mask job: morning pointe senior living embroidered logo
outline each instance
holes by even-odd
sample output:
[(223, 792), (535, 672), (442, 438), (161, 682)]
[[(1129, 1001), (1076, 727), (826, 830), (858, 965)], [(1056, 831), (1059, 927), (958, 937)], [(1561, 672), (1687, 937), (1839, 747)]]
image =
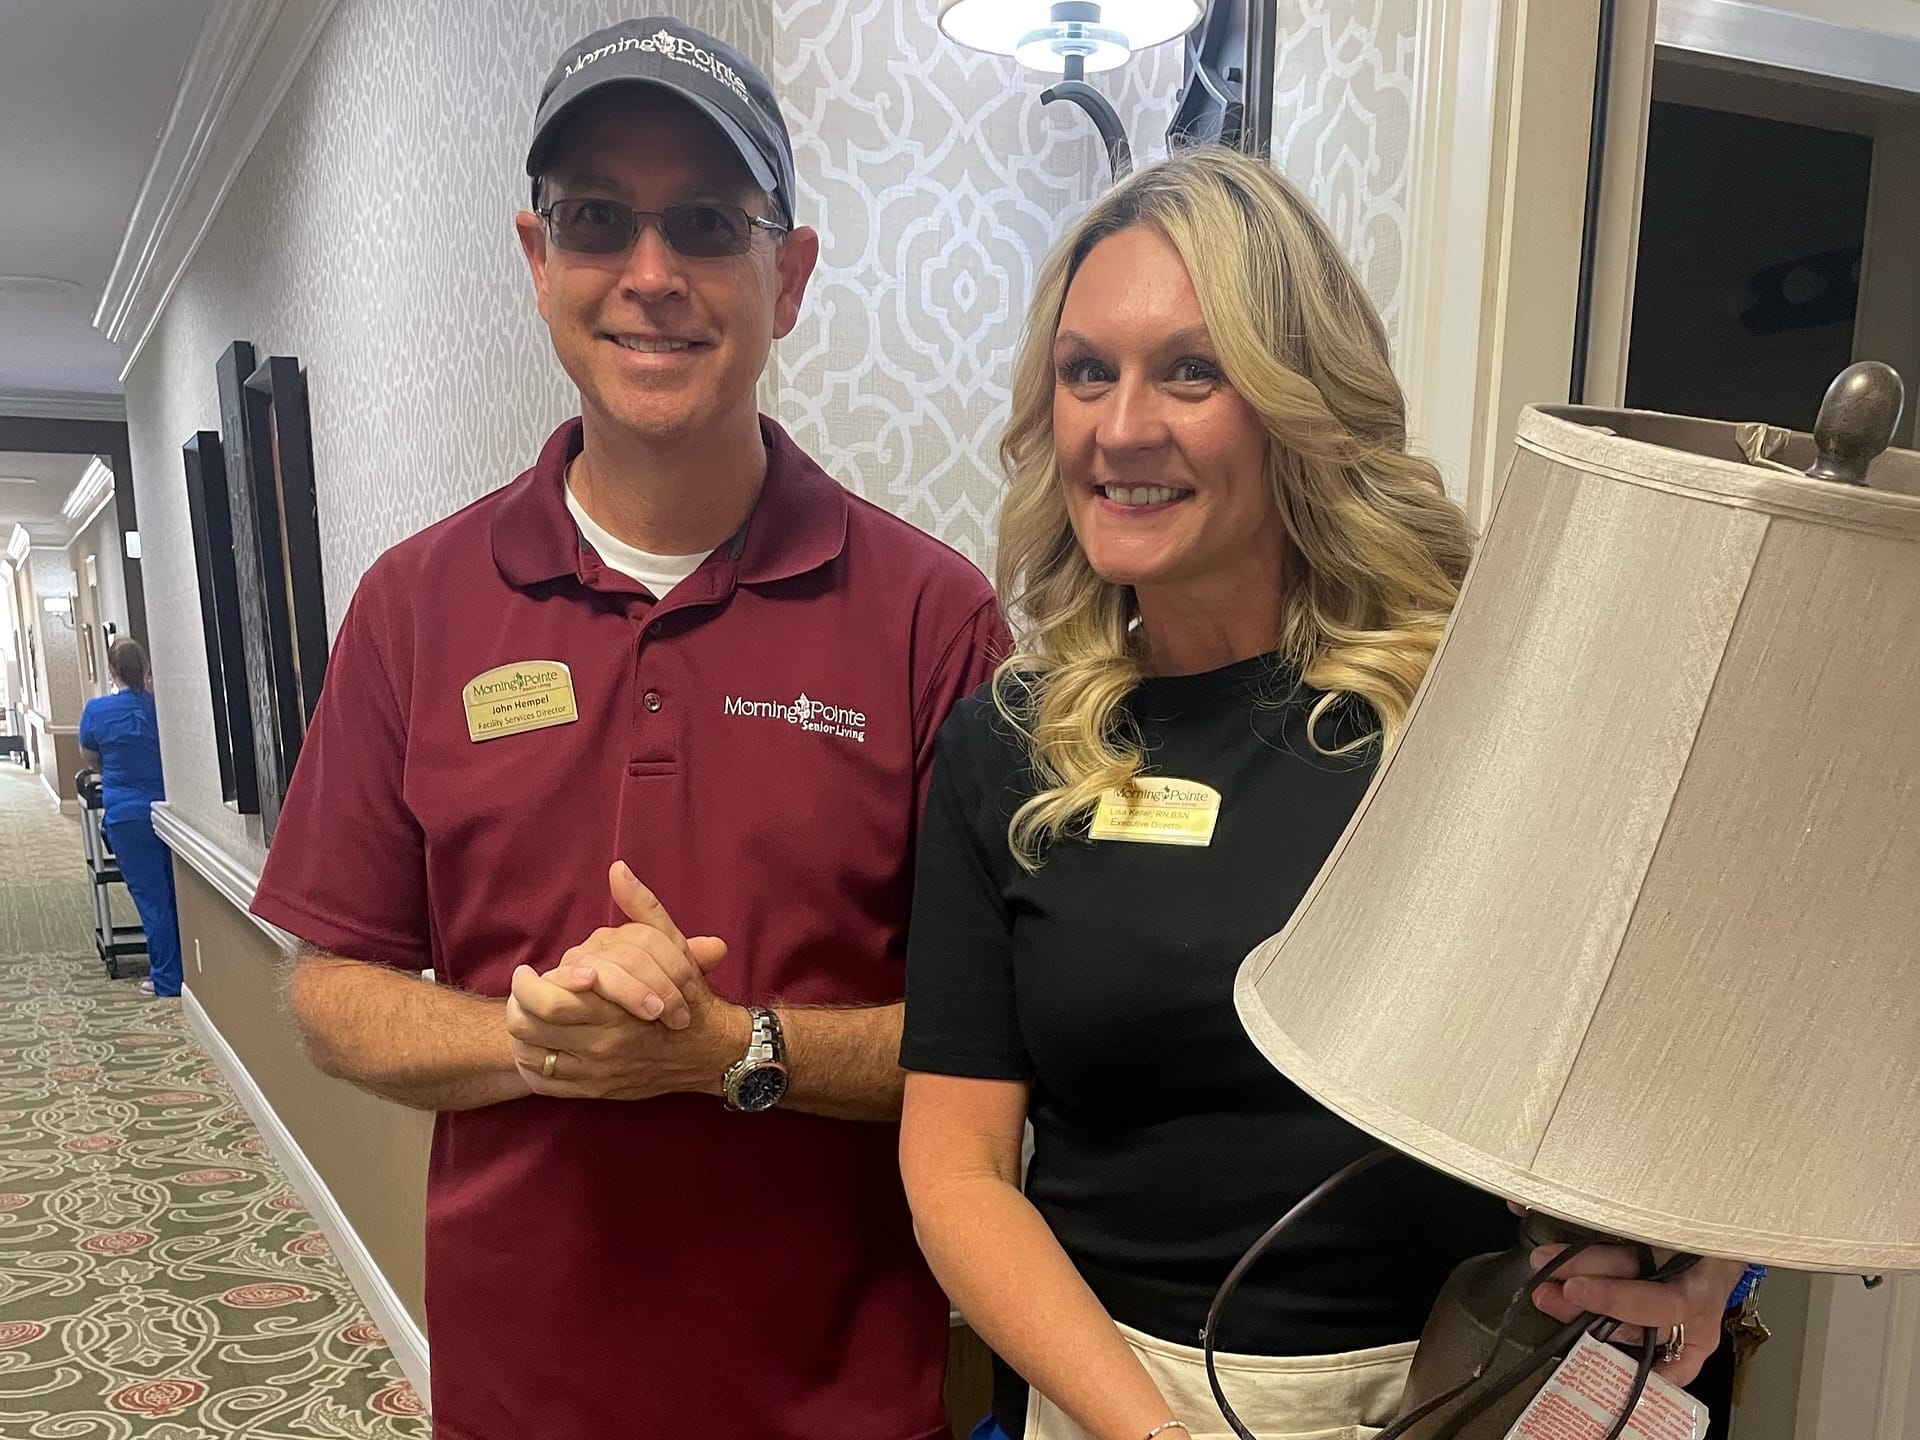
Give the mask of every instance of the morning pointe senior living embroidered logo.
[(745, 84), (733, 69), (711, 52), (689, 39), (677, 36), (664, 28), (653, 35), (645, 37), (623, 36), (620, 40), (581, 54), (566, 67), (565, 76), (569, 78), (588, 66), (610, 55), (636, 49), (659, 54), (704, 71), (727, 86), (743, 101), (751, 102)]
[(867, 719), (864, 713), (811, 698), (803, 692), (792, 702), (750, 700), (736, 696), (725, 696), (723, 709), (726, 715), (782, 721), (808, 731), (849, 739), (864, 744)]

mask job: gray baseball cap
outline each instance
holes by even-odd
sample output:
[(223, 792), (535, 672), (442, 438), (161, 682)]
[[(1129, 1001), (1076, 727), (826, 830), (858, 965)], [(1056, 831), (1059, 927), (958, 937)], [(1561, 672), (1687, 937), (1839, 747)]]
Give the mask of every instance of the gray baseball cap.
[(628, 20), (590, 35), (565, 51), (543, 85), (526, 167), (536, 185), (563, 126), (585, 101), (617, 85), (646, 85), (666, 90), (686, 100), (713, 122), (737, 151), (757, 184), (771, 195), (783, 223), (794, 224), (794, 165), (790, 137), (777, 101), (765, 75), (737, 49), (671, 17)]

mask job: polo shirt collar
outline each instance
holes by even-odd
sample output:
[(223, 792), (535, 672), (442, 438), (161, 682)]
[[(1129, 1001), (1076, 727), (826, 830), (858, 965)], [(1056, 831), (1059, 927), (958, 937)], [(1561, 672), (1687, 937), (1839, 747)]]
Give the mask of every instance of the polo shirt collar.
[[(719, 564), (734, 568), (737, 584), (774, 583), (818, 569), (835, 559), (844, 547), (848, 524), (849, 496), (775, 422), (762, 415), (759, 422), (769, 458), (763, 488), (742, 531), (714, 552), (700, 570)], [(581, 537), (564, 499), (566, 469), (583, 445), (583, 426), (577, 417), (562, 424), (546, 442), (533, 468), (503, 497), (492, 526), (492, 548), (497, 567), (510, 584), (523, 588), (581, 572)]]
[(849, 522), (850, 496), (807, 455), (780, 426), (763, 415), (759, 421), (768, 452), (767, 474), (762, 490), (745, 526), (744, 543), (737, 548), (739, 584), (775, 583), (821, 568), (837, 558), (844, 548)]

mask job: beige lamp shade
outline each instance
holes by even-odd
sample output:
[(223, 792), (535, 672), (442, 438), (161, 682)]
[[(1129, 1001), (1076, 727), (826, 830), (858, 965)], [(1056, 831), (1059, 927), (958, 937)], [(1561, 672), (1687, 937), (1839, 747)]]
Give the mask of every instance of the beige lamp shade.
[[(1867, 490), (1747, 466), (1730, 425), (1635, 413), (1529, 409), (1520, 421), (1517, 455), (1449, 629), (1404, 730), (1327, 864), (1284, 931), (1255, 950), (1240, 969), (1235, 997), (1245, 1028), (1281, 1072), (1367, 1132), (1473, 1185), (1598, 1230), (1677, 1249), (1811, 1269), (1863, 1272), (1920, 1268), (1920, 455), (1890, 450), (1874, 463)], [(1812, 444), (1798, 436), (1778, 458), (1806, 465)]]

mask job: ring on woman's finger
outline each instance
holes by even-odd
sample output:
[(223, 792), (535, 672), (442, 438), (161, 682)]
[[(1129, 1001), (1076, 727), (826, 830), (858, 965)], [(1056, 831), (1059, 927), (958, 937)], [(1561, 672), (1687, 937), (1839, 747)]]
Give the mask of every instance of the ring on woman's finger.
[(1683, 1323), (1676, 1323), (1669, 1338), (1659, 1346), (1656, 1352), (1656, 1361), (1661, 1364), (1670, 1364), (1678, 1360), (1686, 1349), (1685, 1328)]
[(550, 1080), (554, 1078), (558, 1056), (558, 1052), (548, 1049), (544, 1058), (541, 1071), (543, 1078)]

